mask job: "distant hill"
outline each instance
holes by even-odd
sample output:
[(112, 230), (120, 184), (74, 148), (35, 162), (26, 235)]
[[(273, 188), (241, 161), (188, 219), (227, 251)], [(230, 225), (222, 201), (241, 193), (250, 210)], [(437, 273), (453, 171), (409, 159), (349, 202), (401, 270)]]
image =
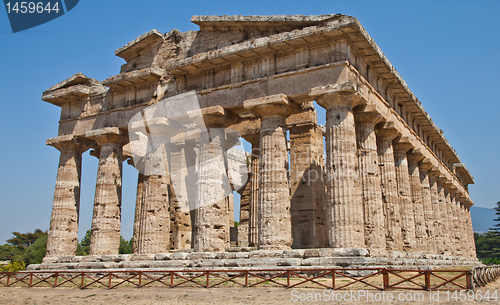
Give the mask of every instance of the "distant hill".
[(477, 207), (472, 206), (470, 210), (471, 210), (471, 215), (473, 228), (474, 232), (487, 232), (496, 223), (492, 220), (496, 218), (495, 210), (487, 208)]

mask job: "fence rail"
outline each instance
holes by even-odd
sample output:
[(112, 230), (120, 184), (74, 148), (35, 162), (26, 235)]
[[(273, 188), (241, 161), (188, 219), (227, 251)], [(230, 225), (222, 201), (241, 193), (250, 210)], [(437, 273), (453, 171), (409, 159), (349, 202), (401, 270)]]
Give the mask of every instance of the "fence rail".
[(494, 266), (489, 266), (475, 267), (471, 270), (473, 281), (473, 285), (479, 287), (485, 286), (487, 284), (494, 281), (499, 277), (500, 277), (500, 265), (492, 265)]
[[(217, 270), (103, 270), (69, 271), (71, 270), (4, 272), (0, 273), (0, 287), (77, 287), (81, 289), (102, 287), (112, 289), (122, 286), (129, 286), (141, 288), (146, 286), (185, 287), (200, 287), (204, 288), (227, 287), (254, 287), (258, 286), (292, 288), (296, 286), (340, 290), (338, 289), (368, 289), (386, 290), (399, 289), (430, 290), (473, 289), (472, 270), (411, 270), (380, 268), (332, 269), (316, 269), (265, 269), (253, 270), (239, 269)], [(486, 271), (474, 269), (478, 277), (482, 278), (487, 275), (489, 279), (499, 275), (498, 269)]]

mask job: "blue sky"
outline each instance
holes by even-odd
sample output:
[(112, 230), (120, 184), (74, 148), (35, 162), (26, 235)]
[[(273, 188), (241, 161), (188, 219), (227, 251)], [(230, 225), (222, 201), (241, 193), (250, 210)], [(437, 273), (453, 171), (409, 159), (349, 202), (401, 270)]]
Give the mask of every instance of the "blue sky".
[[(463, 1), (189, 1), (162, 1), (154, 0), (132, 1), (82, 1), (74, 9), (65, 15), (43, 25), (16, 34), (12, 34), (5, 10), (0, 8), (0, 76), (1, 103), (0, 120), (0, 158), (2, 166), (0, 173), (0, 244), (10, 237), (12, 231), (32, 231), (36, 228), (48, 229), (59, 154), (56, 149), (45, 145), (45, 139), (57, 136), (60, 108), (42, 101), (40, 97), (44, 90), (78, 72), (99, 80), (118, 74), (124, 60), (114, 55), (114, 51), (153, 28), (165, 33), (175, 28), (181, 31), (197, 30), (197, 26), (189, 21), (192, 15), (258, 15), (297, 14), (312, 15), (340, 13), (357, 17), (413, 91), (474, 176), (476, 184), (470, 187), (470, 195), (476, 206), (492, 208), (500, 199), (499, 130), (498, 72), (500, 68), (498, 52), (500, 45), (500, 20), (497, 15), (500, 8), (500, 2), (488, 1), (467, 2)], [(81, 211), (80, 224), (82, 232), (90, 228), (97, 163), (87, 152), (83, 158)], [(137, 174), (131, 166), (124, 164), (122, 227), (122, 236), (131, 238)]]

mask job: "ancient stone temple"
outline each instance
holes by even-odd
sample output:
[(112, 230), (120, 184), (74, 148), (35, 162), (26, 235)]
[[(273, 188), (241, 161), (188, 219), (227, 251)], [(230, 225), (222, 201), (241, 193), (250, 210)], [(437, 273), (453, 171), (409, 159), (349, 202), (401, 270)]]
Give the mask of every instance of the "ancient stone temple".
[[(45, 91), (41, 99), (61, 108), (58, 136), (46, 141), (61, 152), (56, 183), (46, 256), (43, 265), (36, 267), (101, 268), (128, 267), (165, 267), (240, 267), (244, 266), (381, 265), (454, 265), (475, 263), (476, 258), (470, 212), (472, 204), (467, 187), (474, 182), (466, 167), (401, 77), (356, 18), (339, 14), (314, 16), (193, 16), (192, 20), (200, 29), (183, 33), (175, 29), (165, 34), (152, 30), (114, 52), (126, 61), (116, 76), (99, 81), (78, 73)], [(89, 149), (99, 161), (91, 232), (90, 257), (75, 257), (78, 232), (82, 154)], [(122, 165), (126, 162), (138, 169), (133, 255), (119, 255)], [(195, 98), (205, 133), (171, 114), (179, 110), (174, 102), (190, 94)], [(169, 145), (150, 145), (142, 160), (134, 156), (134, 143), (141, 128), (147, 130), (149, 142), (168, 140)], [(241, 194), (240, 223), (235, 247), (229, 240), (233, 224), (233, 190)], [(252, 144), (252, 153), (227, 153), (239, 136)], [(244, 160), (241, 172), (230, 173), (229, 163), (239, 158)], [(326, 109), (326, 122), (317, 122), (317, 106)], [(161, 109), (165, 115), (147, 118), (148, 109)], [(246, 171), (247, 177), (241, 180), (240, 174)]]

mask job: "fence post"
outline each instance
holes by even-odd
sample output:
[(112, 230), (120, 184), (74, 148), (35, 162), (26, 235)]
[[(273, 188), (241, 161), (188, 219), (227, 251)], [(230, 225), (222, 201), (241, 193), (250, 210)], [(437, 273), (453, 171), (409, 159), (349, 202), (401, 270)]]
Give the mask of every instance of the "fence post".
[(111, 289), (111, 286), (112, 274), (113, 273), (109, 272), (109, 280), (108, 289)]
[(389, 275), (389, 274), (386, 268), (383, 268), (383, 273), (382, 271), (383, 277), (383, 282), (384, 290), (388, 290), (390, 288)]
[(58, 274), (56, 271), (55, 275), (55, 279), (53, 287), (57, 287)]
[(209, 288), (209, 273), (207, 270), (206, 275), (206, 288)]
[(425, 287), (427, 291), (430, 291), (431, 289), (431, 285), (430, 280), (431, 276), (431, 272), (430, 270), (426, 270), (424, 271), (425, 283)]
[(30, 282), (29, 287), (32, 287), (32, 284), (33, 274), (34, 273), (30, 272)]
[(245, 270), (245, 287), (249, 288), (248, 287), (248, 270)]
[(82, 271), (81, 276), (82, 276), (81, 280), (81, 284), (80, 289), (83, 289), (84, 283), (84, 274)]
[(287, 289), (290, 285), (290, 272), (291, 271), (287, 270)]
[(467, 289), (470, 290), (474, 290), (474, 288), (472, 284), (472, 272), (473, 271), (469, 270), (466, 275), (466, 279)]
[(142, 287), (142, 271), (139, 271), (139, 287)]
[(335, 269), (330, 270), (332, 271), (332, 289), (335, 290), (335, 276), (336, 272), (335, 274)]

